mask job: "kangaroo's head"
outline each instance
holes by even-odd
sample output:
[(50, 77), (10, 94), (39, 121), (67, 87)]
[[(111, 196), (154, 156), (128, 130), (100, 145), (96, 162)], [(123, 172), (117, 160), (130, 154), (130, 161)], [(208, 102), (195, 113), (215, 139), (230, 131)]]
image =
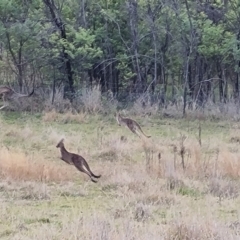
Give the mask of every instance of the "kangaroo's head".
[(60, 148), (64, 147), (64, 142), (63, 144), (64, 139), (62, 138), (56, 146), (56, 148)]

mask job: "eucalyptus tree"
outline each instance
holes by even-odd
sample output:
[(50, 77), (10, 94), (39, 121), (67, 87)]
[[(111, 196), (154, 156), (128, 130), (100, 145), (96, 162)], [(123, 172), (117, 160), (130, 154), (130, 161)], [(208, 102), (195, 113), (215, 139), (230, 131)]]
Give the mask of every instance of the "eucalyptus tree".
[(21, 91), (24, 84), (25, 85), (34, 80), (35, 75), (35, 70), (41, 61), (44, 54), (43, 52), (39, 51), (41, 44), (39, 37), (39, 33), (42, 28), (41, 21), (38, 14), (38, 0), (28, 1), (23, 2), (18, 0), (8, 1), (4, 0), (0, 2), (0, 31), (2, 50), (2, 57), (1, 59), (3, 68), (1, 74), (5, 73), (4, 80), (10, 82), (16, 80)]
[[(86, 29), (88, 20), (86, 18), (86, 3), (83, 1), (73, 1), (43, 0), (46, 7), (46, 19), (50, 20), (54, 28), (50, 35), (49, 41), (53, 46), (54, 56), (57, 62), (59, 72), (63, 74), (60, 77), (60, 82), (64, 82), (64, 90), (65, 96), (71, 100), (74, 96), (75, 89), (74, 88), (74, 83), (78, 84), (80, 80), (79, 80), (83, 75), (78, 73), (86, 71), (86, 68), (90, 66), (90, 61), (100, 56), (102, 52), (95, 44), (95, 35), (90, 29)], [(81, 14), (80, 15), (76, 12), (80, 10)]]

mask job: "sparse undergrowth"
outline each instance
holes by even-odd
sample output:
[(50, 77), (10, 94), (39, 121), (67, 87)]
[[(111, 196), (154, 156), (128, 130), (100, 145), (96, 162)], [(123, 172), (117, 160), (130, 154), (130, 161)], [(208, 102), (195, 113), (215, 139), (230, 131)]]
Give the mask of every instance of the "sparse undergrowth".
[[(240, 167), (239, 163), (240, 153), (237, 138), (240, 132), (240, 124), (236, 123), (215, 122), (204, 120), (201, 125), (201, 141), (199, 141), (199, 121), (147, 118), (136, 118), (146, 131), (152, 135), (151, 139), (141, 140), (126, 129), (118, 126), (111, 116), (92, 115), (71, 113), (61, 114), (50, 110), (39, 116), (6, 112), (0, 116), (0, 207), (1, 211), (0, 222), (0, 239), (167, 239), (189, 240), (194, 239), (239, 239), (240, 232), (239, 215)], [(63, 136), (68, 150), (79, 154), (85, 157), (93, 171), (102, 175), (98, 183), (94, 184), (82, 173), (59, 159), (60, 153), (55, 146)]]

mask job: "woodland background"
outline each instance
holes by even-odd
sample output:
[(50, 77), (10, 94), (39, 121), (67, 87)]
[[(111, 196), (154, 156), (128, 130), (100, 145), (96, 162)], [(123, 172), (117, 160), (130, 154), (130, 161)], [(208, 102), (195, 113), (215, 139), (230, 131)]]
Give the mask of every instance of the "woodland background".
[(62, 91), (63, 97), (71, 102), (84, 94), (87, 96), (90, 91), (97, 86), (101, 96), (106, 96), (108, 100), (115, 100), (126, 106), (141, 98), (140, 102), (143, 106), (157, 104), (159, 108), (181, 103), (180, 111), (185, 115), (186, 109), (205, 108), (207, 104), (218, 106), (231, 102), (234, 106), (239, 106), (240, 38), (240, 2), (236, 0), (201, 1), (153, 0), (103, 0), (99, 1), (84, 0), (0, 0), (0, 84), (7, 84), (22, 92), (30, 91), (34, 87), (40, 96), (45, 92), (51, 92), (51, 102), (54, 103), (57, 91)]
[[(9, 85), (19, 92), (28, 93), (35, 89), (34, 95), (28, 98), (19, 98), (19, 103), (0, 110), (0, 239), (7, 240), (57, 239), (68, 240), (84, 239), (119, 240), (160, 240), (240, 240), (240, 121), (239, 86), (240, 56), (240, 1), (142, 0), (0, 0), (0, 84)], [(94, 173), (102, 175), (97, 184), (93, 184), (86, 175), (59, 159), (59, 150), (55, 146), (61, 138), (65, 139), (66, 150), (79, 154), (86, 159)], [(118, 126), (114, 114), (118, 110), (122, 110), (123, 115), (133, 118), (151, 138), (139, 138), (126, 128)], [(12, 106), (15, 111), (9, 111)]]

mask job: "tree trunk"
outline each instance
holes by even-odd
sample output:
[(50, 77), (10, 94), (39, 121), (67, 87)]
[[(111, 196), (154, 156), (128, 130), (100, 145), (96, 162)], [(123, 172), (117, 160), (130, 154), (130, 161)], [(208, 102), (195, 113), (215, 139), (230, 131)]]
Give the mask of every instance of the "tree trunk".
[(128, 9), (130, 18), (129, 21), (132, 38), (132, 54), (133, 52), (132, 62), (134, 71), (136, 74), (136, 88), (137, 92), (142, 92), (144, 87), (142, 83), (141, 71), (139, 63), (138, 44), (138, 6), (137, 1), (132, 0), (128, 0)]
[(219, 101), (222, 102), (223, 100), (223, 94), (224, 96), (223, 87), (223, 83), (222, 74), (222, 70), (221, 66), (219, 62), (217, 62), (217, 69), (219, 80)]
[[(72, 103), (74, 92), (74, 83), (73, 76), (72, 65), (71, 60), (69, 55), (66, 51), (65, 47), (63, 45), (62, 50), (63, 57), (62, 62), (62, 63), (65, 68), (65, 72), (67, 76), (67, 82), (65, 82), (64, 91), (64, 98), (68, 98)], [(67, 37), (65, 27), (65, 25), (62, 19), (61, 18), (57, 8), (55, 5), (54, 0), (43, 0), (43, 1), (47, 8), (48, 7), (50, 13), (53, 21), (60, 32), (60, 34), (61, 38), (67, 41)]]
[(185, 40), (183, 44), (184, 44), (185, 48), (186, 55), (185, 56), (184, 76), (184, 85), (183, 102), (183, 116), (187, 115), (186, 114), (187, 95), (187, 89), (188, 79), (189, 67), (190, 57), (192, 53), (193, 37), (193, 27), (191, 18), (189, 9), (188, 2), (189, 1), (185, 0), (185, 5), (187, 10), (188, 20), (190, 24), (190, 42), (189, 40), (190, 46), (186, 45), (187, 41), (186, 36), (182, 39)]
[[(237, 66), (238, 64), (238, 68), (235, 84), (235, 96), (238, 100), (239, 98), (239, 84), (240, 72), (239, 74), (240, 68), (240, 62), (238, 59)], [(240, 38), (240, 30), (237, 35), (238, 45), (237, 43), (237, 48), (239, 51), (240, 47), (240, 42), (239, 44)]]

